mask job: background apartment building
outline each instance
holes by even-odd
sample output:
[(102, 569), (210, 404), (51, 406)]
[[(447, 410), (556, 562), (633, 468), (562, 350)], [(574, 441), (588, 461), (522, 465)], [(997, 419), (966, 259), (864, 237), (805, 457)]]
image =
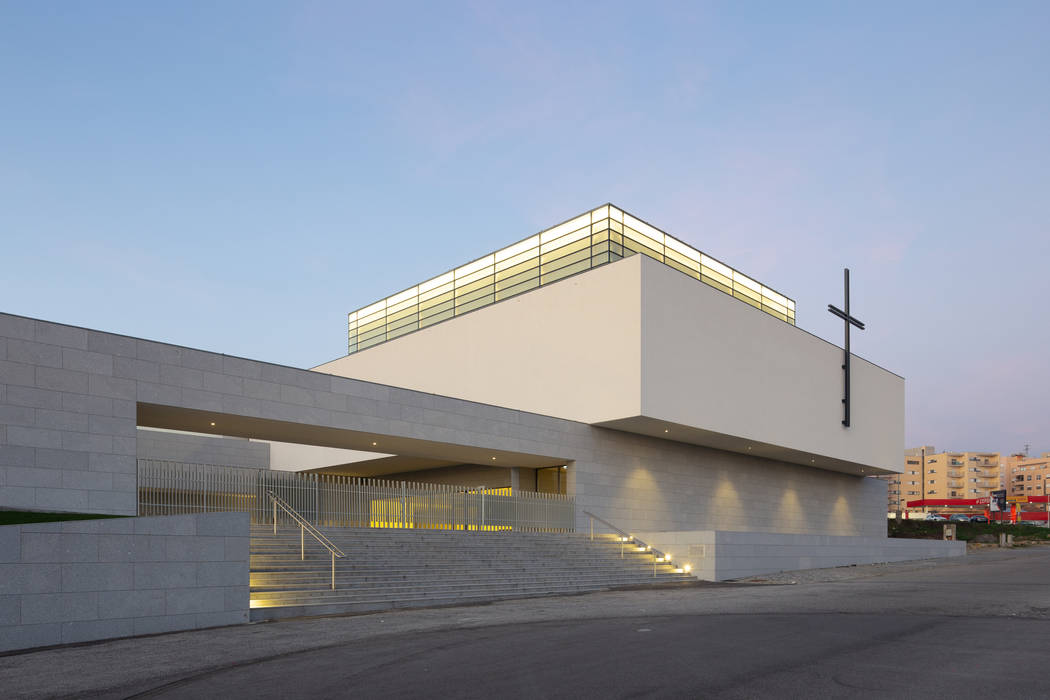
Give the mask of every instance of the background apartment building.
[(1021, 454), (1015, 454), (1007, 456), (1004, 461), (1004, 471), (1007, 481), (1006, 485), (1007, 495), (1012, 497), (1029, 496), (1042, 496), (1047, 495), (1047, 482), (1050, 475), (1050, 453), (1045, 453), (1040, 457), (1031, 457)]
[[(988, 497), (991, 491), (999, 488), (1001, 476), (1000, 455), (994, 452), (937, 452), (932, 445), (905, 449), (903, 473), (878, 477), (887, 483), (887, 511), (908, 510), (906, 502), (927, 499), (971, 499)], [(1043, 462), (1050, 463), (1049, 457)]]

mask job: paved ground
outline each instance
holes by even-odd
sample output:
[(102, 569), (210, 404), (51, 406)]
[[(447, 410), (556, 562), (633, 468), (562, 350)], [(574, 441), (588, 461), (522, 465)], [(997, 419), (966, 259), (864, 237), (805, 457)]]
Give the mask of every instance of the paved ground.
[(0, 657), (0, 694), (4, 699), (57, 697), (150, 698), (428, 697), (585, 698), (648, 697), (916, 697), (1049, 697), (1048, 684), (1037, 679), (1050, 647), (1050, 547), (1009, 550), (985, 549), (959, 559), (786, 573), (750, 582), (658, 590), (617, 591), (579, 596), (511, 601), (490, 605), (289, 621), (107, 642)]

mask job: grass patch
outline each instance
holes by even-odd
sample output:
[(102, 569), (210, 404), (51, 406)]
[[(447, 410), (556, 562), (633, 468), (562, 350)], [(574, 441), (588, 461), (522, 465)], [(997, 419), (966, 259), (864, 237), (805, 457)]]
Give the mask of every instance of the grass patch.
[[(986, 534), (993, 535), (997, 542), (1000, 532), (1013, 535), (1015, 541), (1050, 541), (1050, 529), (1043, 526), (1025, 524), (973, 523), (956, 523), (956, 535), (958, 540), (971, 541), (979, 535)], [(943, 539), (943, 526), (948, 523), (919, 520), (888, 520), (888, 536), (894, 538)]]
[(117, 518), (130, 516), (99, 514), (75, 513), (58, 513), (0, 510), (0, 526), (5, 525), (82, 520)]

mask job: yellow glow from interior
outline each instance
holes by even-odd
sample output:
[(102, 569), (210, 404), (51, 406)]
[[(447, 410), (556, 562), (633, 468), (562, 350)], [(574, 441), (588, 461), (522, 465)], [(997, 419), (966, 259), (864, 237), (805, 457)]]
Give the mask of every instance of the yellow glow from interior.
[(795, 302), (711, 257), (611, 205), (604, 205), (587, 213), (348, 314), (348, 349), (351, 353), (565, 278), (570, 275), (641, 252), (667, 264), (788, 323), (795, 323)]

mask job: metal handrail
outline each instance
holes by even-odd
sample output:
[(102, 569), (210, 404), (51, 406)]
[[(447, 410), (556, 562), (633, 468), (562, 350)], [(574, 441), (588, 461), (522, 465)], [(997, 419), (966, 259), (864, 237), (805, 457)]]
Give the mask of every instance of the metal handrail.
[(654, 577), (656, 576), (656, 566), (659, 560), (670, 564), (669, 558), (662, 552), (652, 547), (643, 541), (624, 531), (614, 525), (608, 521), (588, 511), (581, 511), (590, 518), (590, 539), (594, 540), (594, 521), (596, 520), (620, 535), (621, 553), (621, 559), (624, 555), (624, 543), (630, 541), (645, 548), (646, 551), (651, 551), (654, 557), (653, 561)]
[(287, 513), (301, 528), (301, 560), (305, 560), (305, 533), (307, 532), (331, 553), (331, 589), (335, 591), (335, 558), (345, 558), (345, 554), (321, 532), (271, 490), (265, 491), (273, 502), (273, 523), (274, 535), (277, 531), (277, 508), (279, 507)]

